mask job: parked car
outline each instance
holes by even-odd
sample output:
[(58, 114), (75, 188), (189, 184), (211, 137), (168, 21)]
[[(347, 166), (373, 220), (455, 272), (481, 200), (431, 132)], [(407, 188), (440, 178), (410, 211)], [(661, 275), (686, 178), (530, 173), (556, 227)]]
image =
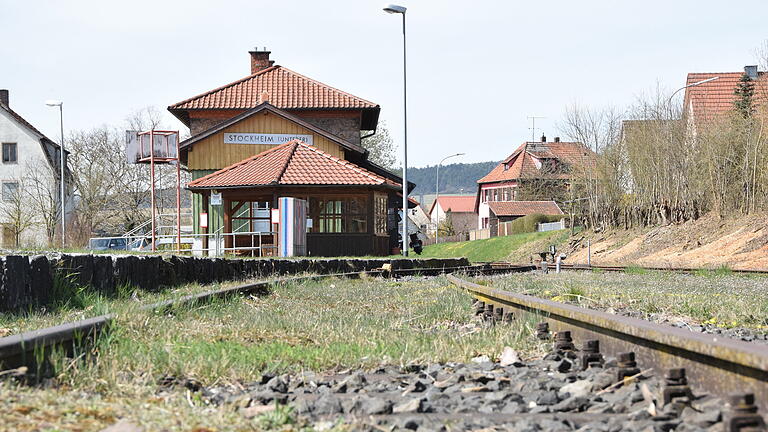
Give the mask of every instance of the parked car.
[(89, 240), (89, 249), (94, 250), (128, 250), (128, 244), (126, 238), (114, 237), (112, 238), (93, 238)]

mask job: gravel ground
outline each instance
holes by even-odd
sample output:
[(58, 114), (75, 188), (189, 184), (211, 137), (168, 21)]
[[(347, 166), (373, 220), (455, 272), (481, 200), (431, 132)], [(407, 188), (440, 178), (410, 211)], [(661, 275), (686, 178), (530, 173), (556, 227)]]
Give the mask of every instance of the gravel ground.
[(496, 288), (540, 297), (619, 315), (632, 317), (704, 333), (712, 334), (749, 342), (768, 344), (768, 278), (748, 275), (702, 276), (679, 273), (649, 272), (637, 273), (567, 271), (559, 274), (531, 272), (522, 274), (500, 275), (480, 278)]
[(264, 375), (260, 381), (244, 384), (200, 388), (193, 382), (168, 378), (161, 383), (165, 392), (181, 386), (199, 391), (203, 399), (216, 406), (236, 405), (244, 416), (273, 411), (277, 405), (287, 404), (299, 423), (322, 430), (341, 427), (356, 430), (382, 430), (405, 429), (424, 431), (437, 430), (592, 431), (650, 431), (665, 430), (688, 431), (721, 431), (725, 405), (722, 400), (704, 395), (695, 395), (693, 399), (681, 398), (661, 407), (662, 379), (651, 376), (602, 392), (617, 380), (616, 360), (607, 359), (603, 367), (593, 367), (582, 371), (579, 360), (571, 353), (551, 352), (542, 359), (522, 362), (511, 349), (503, 354), (500, 363), (481, 356), (468, 363), (441, 363), (399, 366), (383, 366), (373, 370), (344, 371), (333, 375), (308, 372), (291, 375)]

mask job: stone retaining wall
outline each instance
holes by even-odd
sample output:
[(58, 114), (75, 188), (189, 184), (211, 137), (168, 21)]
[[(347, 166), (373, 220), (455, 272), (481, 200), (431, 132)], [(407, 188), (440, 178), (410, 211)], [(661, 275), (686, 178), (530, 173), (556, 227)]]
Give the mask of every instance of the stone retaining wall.
[(380, 268), (386, 263), (391, 263), (393, 269), (454, 267), (470, 265), (466, 259), (335, 259), (313, 260), (261, 259), (255, 260), (188, 257), (184, 256), (94, 255), (85, 254), (40, 256), (11, 255), (0, 257), (0, 311), (22, 311), (32, 307), (49, 305), (52, 299), (54, 279), (68, 279), (80, 286), (88, 287), (107, 296), (115, 295), (120, 286), (134, 287), (148, 291), (156, 291), (163, 287), (169, 287), (189, 283), (207, 284), (217, 282), (303, 273), (326, 274), (365, 271)]

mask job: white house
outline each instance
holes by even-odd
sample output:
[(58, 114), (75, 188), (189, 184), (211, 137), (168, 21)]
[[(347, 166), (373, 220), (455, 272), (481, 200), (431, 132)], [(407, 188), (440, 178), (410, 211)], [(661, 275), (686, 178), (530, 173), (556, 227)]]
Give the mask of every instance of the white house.
[(10, 108), (9, 91), (2, 89), (0, 93), (0, 143), (2, 154), (0, 161), (0, 248), (12, 248), (20, 246), (41, 246), (48, 243), (48, 233), (42, 211), (46, 206), (45, 199), (48, 199), (47, 208), (58, 209), (59, 165), (60, 146), (49, 139), (17, 113)]

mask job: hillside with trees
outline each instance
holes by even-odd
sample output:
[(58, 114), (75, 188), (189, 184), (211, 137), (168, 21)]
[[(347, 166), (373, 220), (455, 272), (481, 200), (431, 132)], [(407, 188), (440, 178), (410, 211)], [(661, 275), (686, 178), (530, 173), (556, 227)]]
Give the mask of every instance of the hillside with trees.
[[(440, 193), (453, 193), (474, 194), (477, 190), (477, 185), (476, 181), (484, 176), (498, 164), (497, 160), (488, 162), (468, 163), (457, 163), (440, 166)], [(417, 185), (411, 195), (416, 196), (423, 194), (435, 194), (436, 171), (437, 165), (418, 168), (409, 168), (408, 173), (408, 180), (415, 183)]]

